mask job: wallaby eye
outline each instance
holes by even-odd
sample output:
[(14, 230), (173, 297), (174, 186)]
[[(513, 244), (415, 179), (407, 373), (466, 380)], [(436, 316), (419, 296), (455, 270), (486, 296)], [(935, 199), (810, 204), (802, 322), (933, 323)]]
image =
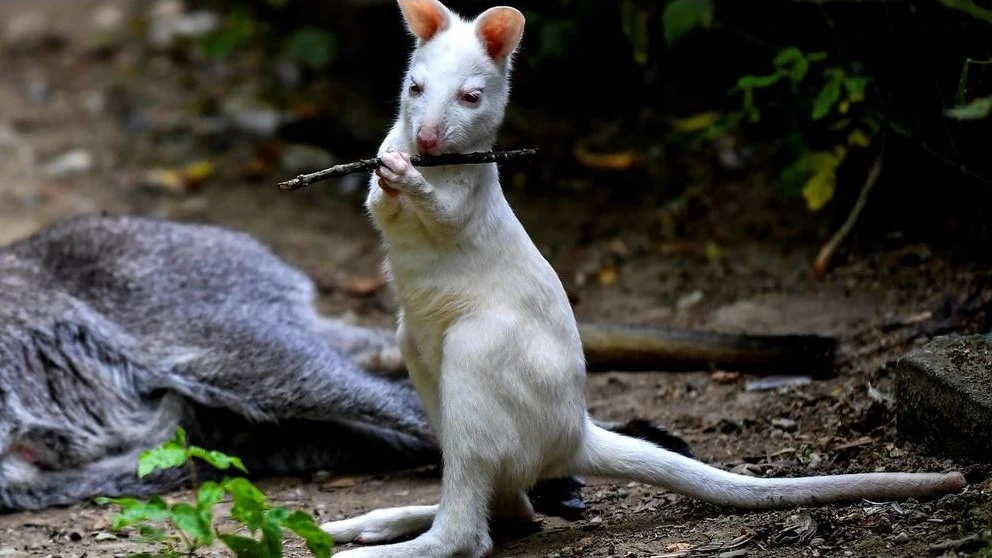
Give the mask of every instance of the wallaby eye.
[(477, 91), (469, 91), (461, 94), (461, 100), (469, 104), (474, 104), (478, 103), (481, 99), (481, 92)]
[(409, 88), (410, 93), (413, 95), (418, 95), (423, 92), (423, 87), (419, 84), (415, 82), (412, 82)]

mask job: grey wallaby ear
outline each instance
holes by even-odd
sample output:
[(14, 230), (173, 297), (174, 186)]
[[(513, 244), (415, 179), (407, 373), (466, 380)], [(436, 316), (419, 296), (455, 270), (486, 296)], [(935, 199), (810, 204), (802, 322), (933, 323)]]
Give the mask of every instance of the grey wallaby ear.
[(437, 0), (397, 0), (400, 9), (410, 33), (422, 43), (427, 42), (437, 34), (450, 26), (452, 15), (448, 8)]
[(477, 17), (475, 23), (476, 33), (489, 56), (495, 61), (500, 62), (504, 60), (512, 54), (518, 46), (523, 34), (525, 25), (525, 16), (518, 10), (512, 7), (500, 6), (488, 9)]

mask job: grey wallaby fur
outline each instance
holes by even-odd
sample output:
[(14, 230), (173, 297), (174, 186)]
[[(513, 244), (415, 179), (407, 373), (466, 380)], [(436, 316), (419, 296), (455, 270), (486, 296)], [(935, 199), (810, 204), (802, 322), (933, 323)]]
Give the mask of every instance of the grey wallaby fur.
[[(370, 473), (440, 464), (440, 453), (409, 381), (369, 371), (379, 362), (402, 366), (392, 330), (366, 329), (319, 315), (315, 309), (315, 289), (310, 279), (245, 233), (214, 226), (126, 216), (85, 216), (62, 221), (0, 250), (0, 511), (33, 510), (87, 501), (97, 496), (142, 496), (174, 490), (189, 482), (187, 470), (170, 470), (139, 479), (136, 474), (137, 454), (170, 438), (178, 424), (186, 428), (191, 443), (237, 455), (254, 475), (306, 473), (325, 469), (338, 473)], [(535, 506), (545, 513), (565, 516), (581, 509), (577, 479), (555, 479), (534, 488)], [(634, 420), (607, 426), (691, 455), (687, 444), (661, 427)]]

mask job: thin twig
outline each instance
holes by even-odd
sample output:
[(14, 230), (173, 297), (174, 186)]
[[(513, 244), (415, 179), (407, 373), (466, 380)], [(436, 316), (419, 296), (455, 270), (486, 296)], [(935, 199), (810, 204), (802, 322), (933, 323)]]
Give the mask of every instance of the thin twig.
[[(514, 159), (534, 156), (539, 151), (535, 148), (517, 150), (443, 154), (434, 156), (426, 155), (411, 155), (411, 162), (414, 166), (427, 167), (450, 165), (494, 163), (501, 163)], [(317, 182), (354, 173), (371, 171), (377, 168), (382, 164), (380, 158), (369, 158), (350, 163), (338, 165), (312, 173), (300, 175), (293, 179), (278, 184), (281, 190), (295, 190), (303, 188)]]
[(817, 277), (822, 277), (826, 274), (831, 258), (842, 241), (847, 237), (867, 203), (868, 196), (877, 181), (882, 169), (885, 152), (885, 139), (883, 134), (881, 147), (877, 156), (862, 187), (857, 200), (846, 220), (827, 243), (822, 247), (814, 263), (814, 272)]

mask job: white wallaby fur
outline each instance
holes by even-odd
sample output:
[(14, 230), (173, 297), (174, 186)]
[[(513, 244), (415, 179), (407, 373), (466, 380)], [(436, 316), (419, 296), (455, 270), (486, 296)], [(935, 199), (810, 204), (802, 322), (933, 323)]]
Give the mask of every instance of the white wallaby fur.
[(399, 8), (416, 42), (403, 83), (398, 118), (379, 149), (384, 164), (371, 179), (366, 206), (384, 242), (386, 273), (399, 301), (398, 332), (405, 362), (439, 439), (443, 457), (441, 504), (385, 509), (322, 525), (339, 542), (381, 543), (423, 532), (413, 540), (380, 546), (341, 551), (340, 557), (438, 558), (487, 556), (492, 550), (488, 520), (500, 517), (529, 518), (534, 514), (524, 491), (540, 479), (571, 474), (586, 474), (641, 481), (713, 503), (744, 508), (762, 508), (856, 501), (863, 498), (889, 499), (933, 497), (963, 488), (963, 475), (882, 473), (794, 478), (758, 479), (729, 473), (648, 443), (597, 428), (586, 412), (584, 355), (572, 310), (557, 274), (535, 246), (503, 196), (495, 164), (413, 168), (408, 154), (483, 151), (493, 147), (509, 96), (512, 57), (523, 34), (524, 16), (511, 7), (493, 7), (472, 20), (461, 18), (436, 0), (398, 0)]

